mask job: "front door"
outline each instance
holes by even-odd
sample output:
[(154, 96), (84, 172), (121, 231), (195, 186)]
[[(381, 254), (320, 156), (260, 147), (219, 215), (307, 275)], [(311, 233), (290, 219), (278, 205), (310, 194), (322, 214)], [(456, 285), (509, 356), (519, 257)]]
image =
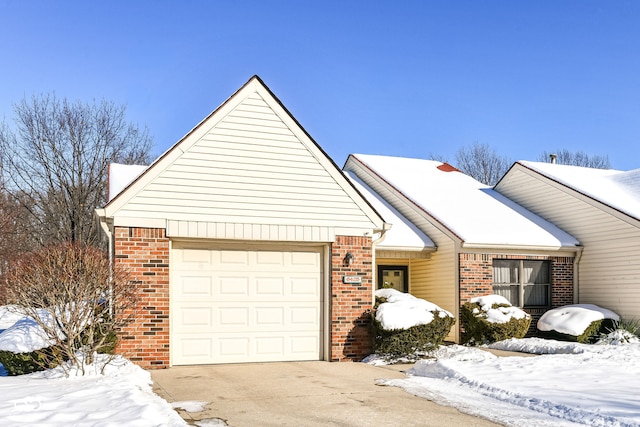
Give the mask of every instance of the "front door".
[(392, 288), (404, 293), (408, 292), (408, 266), (400, 266), (378, 265), (378, 289), (387, 288)]

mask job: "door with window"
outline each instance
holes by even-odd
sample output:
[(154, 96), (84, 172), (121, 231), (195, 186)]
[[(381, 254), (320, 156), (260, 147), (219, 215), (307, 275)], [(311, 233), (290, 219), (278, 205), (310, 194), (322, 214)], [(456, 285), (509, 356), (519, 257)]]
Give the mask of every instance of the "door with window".
[(408, 266), (378, 265), (378, 289), (387, 288), (392, 288), (404, 293), (408, 293)]
[(505, 297), (513, 306), (522, 307), (549, 307), (551, 286), (550, 281), (550, 265), (549, 261), (526, 260), (513, 260), (495, 259), (493, 262), (493, 293)]

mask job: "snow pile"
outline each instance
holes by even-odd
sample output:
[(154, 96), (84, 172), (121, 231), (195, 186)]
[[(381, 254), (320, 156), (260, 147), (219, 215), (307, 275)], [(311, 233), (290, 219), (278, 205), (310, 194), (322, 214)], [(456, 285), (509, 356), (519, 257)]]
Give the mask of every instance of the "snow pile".
[(104, 374), (100, 374), (98, 368), (104, 364), (100, 358), (105, 356), (99, 354), (95, 370), (87, 370), (84, 376), (73, 376), (66, 378), (63, 368), (57, 368), (16, 377), (4, 377), (0, 382), (0, 393), (3, 397), (0, 401), (0, 425), (38, 425), (57, 426), (80, 425), (149, 425), (180, 426), (187, 425), (168, 403), (152, 392), (150, 374), (118, 355), (106, 368)]
[(576, 336), (580, 336), (589, 326), (594, 321), (605, 319), (620, 320), (619, 316), (615, 313), (607, 309), (591, 304), (577, 304), (565, 306), (550, 310), (544, 313), (538, 321), (537, 326), (538, 330), (543, 331), (554, 331), (565, 334)]
[(481, 349), (453, 345), (433, 354), (437, 359), (419, 361), (409, 373), (409, 379), (379, 380), (379, 384), (401, 387), (410, 393), (507, 426), (573, 426), (582, 425), (605, 426), (640, 426), (640, 382), (636, 380), (640, 375), (640, 344), (636, 342), (622, 345), (592, 345), (529, 338), (507, 340), (490, 346), (506, 350), (526, 350), (544, 355), (533, 357), (496, 357)]
[(52, 345), (56, 342), (47, 337), (42, 327), (37, 324), (35, 320), (26, 316), (20, 319), (7, 329), (0, 333), (0, 350), (5, 351), (9, 351), (15, 353), (26, 353), (42, 349)]
[[(472, 298), (469, 302), (478, 304), (481, 306), (481, 310), (474, 309), (473, 313), (476, 315), (482, 315), (488, 322), (501, 324), (509, 322), (512, 318), (519, 319), (527, 318), (530, 316), (518, 307), (513, 307), (507, 299), (499, 295), (488, 295), (486, 296)], [(494, 304), (503, 305), (493, 309)]]
[(594, 344), (601, 345), (617, 345), (632, 344), (636, 344), (640, 343), (640, 338), (628, 331), (621, 329), (617, 329), (602, 337)]
[[(153, 393), (150, 374), (120, 356), (116, 356), (105, 366), (106, 359), (114, 356), (94, 354), (94, 364), (84, 365), (84, 375), (79, 367), (59, 367), (26, 375), (7, 377), (4, 368), (0, 364), (0, 425), (43, 425), (52, 426), (85, 425), (120, 426), (130, 425), (141, 426), (153, 425), (174, 426), (187, 425), (168, 403)], [(20, 315), (13, 306), (1, 306), (0, 311), (0, 325), (5, 331), (0, 334), (0, 349), (17, 352), (28, 352), (45, 347), (50, 344), (42, 335), (42, 330), (32, 318)], [(45, 309), (40, 316), (50, 314)]]
[(19, 313), (18, 306), (12, 305), (7, 305), (5, 306), (0, 306), (0, 331), (7, 329), (13, 325), (25, 315)]
[(379, 305), (376, 311), (376, 319), (381, 325), (383, 329), (388, 330), (407, 329), (414, 326), (432, 323), (435, 313), (440, 317), (454, 317), (451, 313), (432, 303), (409, 294), (400, 292), (394, 289), (381, 289), (376, 291), (375, 296), (381, 298), (385, 298), (386, 302)]

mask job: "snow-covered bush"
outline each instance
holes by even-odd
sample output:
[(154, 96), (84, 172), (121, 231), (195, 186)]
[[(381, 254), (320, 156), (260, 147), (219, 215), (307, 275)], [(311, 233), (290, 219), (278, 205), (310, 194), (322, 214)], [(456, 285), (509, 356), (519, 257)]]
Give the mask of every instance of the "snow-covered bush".
[(373, 316), (374, 351), (379, 354), (384, 354), (396, 357), (409, 356), (417, 352), (424, 352), (429, 351), (441, 345), (455, 323), (455, 319), (452, 314), (436, 305), (425, 300), (391, 289), (381, 289), (376, 292), (376, 305)]
[[(49, 367), (55, 366), (56, 355), (60, 350), (54, 346), (55, 342), (49, 339), (43, 330), (33, 318), (27, 316), (18, 317), (15, 322), (0, 334), (0, 361), (9, 375), (20, 375), (42, 370)], [(0, 315), (3, 319), (8, 318), (16, 319), (16, 307), (2, 307)], [(40, 312), (42, 318), (47, 322), (47, 311)]]
[(19, 313), (32, 319), (42, 330), (43, 335), (58, 351), (51, 353), (58, 365), (67, 360), (80, 367), (91, 363), (95, 352), (113, 352), (117, 332), (132, 320), (135, 314), (136, 284), (130, 280), (128, 272), (121, 267), (110, 268), (108, 255), (96, 248), (80, 244), (62, 244), (47, 247), (38, 252), (17, 259), (3, 276), (9, 299)]
[(512, 306), (506, 298), (498, 295), (489, 295), (473, 298), (461, 307), (460, 317), (464, 330), (462, 334), (462, 342), (477, 344), (490, 343), (512, 338), (523, 338), (527, 333), (531, 320), (531, 316), (519, 308)]
[(615, 324), (621, 319), (617, 314), (607, 309), (591, 304), (577, 304), (564, 306), (547, 311), (539, 319), (537, 325), (538, 333), (541, 337), (566, 341), (570, 341), (584, 343), (590, 343), (595, 342), (602, 333), (615, 329)]

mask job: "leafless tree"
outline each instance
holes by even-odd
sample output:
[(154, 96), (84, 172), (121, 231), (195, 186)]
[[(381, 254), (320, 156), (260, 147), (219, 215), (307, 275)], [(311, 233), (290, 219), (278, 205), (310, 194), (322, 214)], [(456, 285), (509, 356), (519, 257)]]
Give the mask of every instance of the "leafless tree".
[[(44, 360), (44, 366), (58, 365), (63, 361), (71, 361), (70, 365), (60, 365), (64, 368), (79, 367), (83, 374), (87, 364), (92, 363), (95, 352), (109, 352), (115, 345), (115, 340), (120, 330), (134, 318), (136, 303), (136, 284), (130, 280), (129, 273), (118, 265), (111, 267), (107, 254), (94, 247), (79, 243), (52, 245), (14, 260), (3, 278), (7, 285), (8, 299), (21, 314), (31, 317), (42, 329), (47, 339), (55, 350), (45, 354), (51, 359)], [(108, 356), (102, 363), (101, 370), (111, 360)]]
[(580, 166), (592, 168), (606, 169), (610, 169), (611, 167), (608, 156), (596, 155), (589, 155), (582, 151), (571, 152), (567, 149), (561, 149), (553, 152), (549, 152), (545, 151), (539, 156), (538, 161), (545, 162), (551, 162), (552, 155), (555, 155), (555, 162), (559, 164), (568, 165)]
[(513, 162), (506, 157), (499, 155), (486, 144), (481, 144), (476, 142), (471, 146), (461, 147), (456, 154), (457, 168), (464, 173), (485, 184), (489, 185), (493, 185), (504, 175)]
[(58, 99), (55, 95), (41, 95), (14, 105), (15, 119), (15, 130), (4, 123), (0, 126), (0, 153), (7, 190), (29, 215), (33, 236), (39, 236), (41, 244), (64, 241), (94, 243), (98, 242), (99, 234), (92, 210), (106, 203), (106, 182), (109, 162), (149, 164), (152, 141), (147, 131), (125, 121), (125, 107), (106, 101), (86, 103)]

